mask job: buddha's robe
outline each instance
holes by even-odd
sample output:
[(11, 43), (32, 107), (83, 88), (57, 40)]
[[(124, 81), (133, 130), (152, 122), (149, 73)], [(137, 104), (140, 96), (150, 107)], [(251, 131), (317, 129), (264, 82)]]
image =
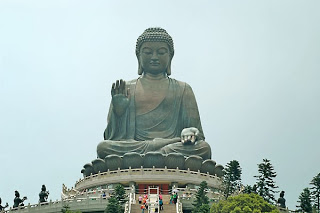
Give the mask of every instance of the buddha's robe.
[[(142, 154), (151, 151), (158, 151), (164, 154), (175, 152), (183, 154), (185, 156), (196, 155), (200, 156), (204, 159), (211, 159), (211, 150), (209, 144), (204, 141), (204, 135), (202, 129), (198, 108), (192, 89), (188, 84), (169, 78), (169, 84), (167, 93), (163, 100), (153, 109), (140, 115), (136, 115), (135, 96), (137, 80), (126, 82), (126, 86), (130, 88), (129, 102), (129, 106), (126, 111), (122, 116), (118, 116), (114, 113), (112, 104), (111, 104), (108, 117), (108, 124), (104, 134), (105, 141), (102, 141), (97, 148), (98, 157), (103, 158), (108, 155), (112, 154), (116, 154), (121, 156), (128, 152), (136, 152)], [(199, 130), (198, 141), (193, 145), (191, 144), (187, 145), (182, 143), (180, 138), (182, 129), (190, 127), (195, 127)]]

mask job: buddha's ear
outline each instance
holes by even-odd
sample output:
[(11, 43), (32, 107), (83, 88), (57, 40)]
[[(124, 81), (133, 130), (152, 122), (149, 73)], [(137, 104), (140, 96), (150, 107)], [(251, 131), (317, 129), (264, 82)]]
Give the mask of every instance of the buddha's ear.
[(167, 76), (170, 76), (171, 74), (171, 59), (168, 65), (166, 73), (167, 73)]
[(138, 75), (142, 75), (143, 73), (143, 71), (139, 58), (138, 59)]

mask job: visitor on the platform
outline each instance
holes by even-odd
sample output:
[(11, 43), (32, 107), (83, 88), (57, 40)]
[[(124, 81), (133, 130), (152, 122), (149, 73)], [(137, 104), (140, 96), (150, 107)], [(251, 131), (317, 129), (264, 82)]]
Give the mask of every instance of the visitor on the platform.
[(106, 194), (104, 190), (102, 195), (103, 199), (106, 199)]
[(145, 205), (141, 205), (141, 207), (140, 207), (142, 211), (142, 213), (144, 213), (145, 207)]
[(160, 211), (163, 210), (163, 200), (161, 198), (159, 201)]
[(9, 206), (7, 202), (5, 206), (3, 206), (1, 205), (2, 201), (0, 197), (0, 212), (5, 210), (5, 208), (7, 208)]
[(173, 202), (173, 194), (170, 195), (170, 200), (169, 204), (172, 204)]
[(178, 197), (177, 193), (174, 193), (173, 196), (173, 204), (176, 204), (177, 202)]
[(184, 200), (187, 196), (185, 192), (184, 191), (182, 197)]
[(191, 193), (187, 193), (187, 200), (190, 200), (191, 196)]
[(146, 210), (147, 208), (148, 210), (148, 202), (147, 202), (144, 204)]
[(142, 202), (142, 196), (140, 194), (138, 199), (139, 203), (140, 205)]
[(162, 194), (159, 194), (159, 199), (162, 200), (163, 199)]
[(142, 201), (143, 201), (143, 204), (145, 204), (147, 200), (147, 198), (145, 196)]

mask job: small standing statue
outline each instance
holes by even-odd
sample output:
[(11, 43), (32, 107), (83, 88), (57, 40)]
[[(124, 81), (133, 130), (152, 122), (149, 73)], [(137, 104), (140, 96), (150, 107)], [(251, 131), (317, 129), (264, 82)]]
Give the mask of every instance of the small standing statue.
[(47, 202), (48, 197), (49, 193), (49, 191), (46, 191), (46, 186), (44, 185), (42, 185), (41, 192), (39, 194), (39, 202), (42, 203)]
[(3, 206), (1, 205), (2, 201), (0, 197), (0, 212), (5, 210), (5, 208), (7, 208), (9, 206), (7, 202), (5, 206)]
[(25, 195), (21, 200), (20, 195), (18, 191), (15, 191), (15, 195), (13, 208), (16, 208), (20, 206), (24, 206), (23, 202), (26, 200), (27, 200), (27, 198)]
[(286, 202), (285, 198), (284, 197), (285, 192), (283, 191), (281, 191), (280, 196), (280, 197), (277, 202), (281, 208), (286, 208), (285, 202)]

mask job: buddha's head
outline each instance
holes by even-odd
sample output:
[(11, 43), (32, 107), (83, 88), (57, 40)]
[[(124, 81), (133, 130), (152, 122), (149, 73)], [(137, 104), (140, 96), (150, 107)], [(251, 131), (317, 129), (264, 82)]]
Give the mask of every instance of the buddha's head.
[(171, 72), (171, 61), (173, 57), (174, 53), (174, 48), (173, 41), (170, 35), (164, 29), (160, 28), (148, 28), (141, 34), (137, 40), (136, 47), (136, 57), (137, 55), (139, 65), (138, 72), (139, 76), (145, 72), (148, 72), (156, 74), (159, 73), (165, 73), (170, 76)]
[(20, 195), (18, 191), (15, 191), (15, 197), (20, 197)]

